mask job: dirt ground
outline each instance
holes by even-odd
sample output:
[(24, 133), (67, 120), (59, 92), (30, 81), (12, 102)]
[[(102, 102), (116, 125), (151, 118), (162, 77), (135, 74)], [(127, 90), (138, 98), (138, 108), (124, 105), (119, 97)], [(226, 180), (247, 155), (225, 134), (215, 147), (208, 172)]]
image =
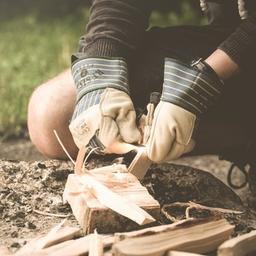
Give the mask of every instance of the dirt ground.
[[(38, 153), (30, 141), (24, 139), (0, 143), (0, 244), (6, 245), (13, 251), (17, 250), (30, 239), (45, 233), (53, 226), (59, 223), (62, 219), (66, 217), (71, 225), (78, 225), (76, 221), (72, 215), (70, 207), (62, 202), (62, 194), (67, 176), (73, 171), (72, 163), (68, 161), (60, 161), (47, 159)], [(144, 182), (149, 189), (153, 188), (156, 197), (160, 202), (168, 191), (183, 190), (179, 193), (176, 193), (178, 198), (182, 195), (182, 199), (193, 200), (200, 202), (212, 203), (222, 207), (224, 203), (233, 208), (240, 208), (240, 199), (230, 190), (210, 176), (209, 177), (188, 168), (171, 165), (171, 167), (164, 167), (160, 171), (156, 170), (159, 167), (154, 167), (149, 173), (148, 177)], [(212, 174), (220, 180), (226, 183), (227, 171), (231, 163), (225, 161), (220, 161), (216, 156), (208, 155), (209, 156), (186, 157), (174, 162), (174, 164), (180, 164), (204, 170)], [(250, 194), (248, 188), (246, 187), (242, 189), (235, 191), (241, 198), (246, 207)], [(158, 191), (159, 183), (166, 181), (166, 172), (167, 168), (171, 180), (163, 186), (166, 191)], [(254, 215), (250, 215), (250, 224), (246, 228), (250, 229), (256, 227)], [(235, 177), (237, 181), (244, 179), (238, 171)], [(196, 187), (198, 193), (194, 193), (189, 186)], [(179, 169), (179, 172), (171, 172), (171, 169)], [(190, 182), (190, 185), (184, 183), (185, 180)], [(174, 199), (168, 197), (171, 203)], [(244, 225), (241, 230), (245, 228)]]

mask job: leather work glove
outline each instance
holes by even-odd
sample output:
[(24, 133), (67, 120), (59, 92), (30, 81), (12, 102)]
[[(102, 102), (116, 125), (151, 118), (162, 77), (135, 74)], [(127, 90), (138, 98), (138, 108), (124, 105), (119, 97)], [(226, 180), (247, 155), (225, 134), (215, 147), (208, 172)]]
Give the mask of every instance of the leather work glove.
[(162, 94), (160, 102), (156, 108), (153, 121), (150, 137), (147, 146), (147, 152), (150, 159), (155, 162), (164, 162), (176, 159), (182, 155), (191, 151), (195, 144), (194, 140), (192, 138), (197, 120), (199, 119), (200, 115), (206, 112), (210, 106), (214, 104), (220, 96), (223, 89), (223, 83), (211, 67), (203, 61), (199, 60), (190, 65), (174, 59), (166, 58), (165, 60), (164, 81)]
[(126, 63), (123, 59), (101, 58), (84, 58), (74, 63), (72, 67), (72, 73), (77, 89), (77, 101), (70, 126), (69, 127), (76, 145), (80, 148), (85, 145), (90, 148), (94, 148), (96, 153), (120, 153), (118, 152), (112, 152), (109, 149), (112, 143), (118, 141), (129, 143), (135, 143), (139, 141), (141, 137), (140, 133), (136, 125), (136, 115), (133, 104), (129, 95), (128, 78), (127, 67)]

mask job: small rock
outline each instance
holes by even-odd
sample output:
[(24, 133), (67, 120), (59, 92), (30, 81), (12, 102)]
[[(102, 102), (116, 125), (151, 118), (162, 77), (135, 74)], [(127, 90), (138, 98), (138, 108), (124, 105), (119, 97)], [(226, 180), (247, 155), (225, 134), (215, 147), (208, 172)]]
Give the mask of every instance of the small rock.
[(29, 229), (36, 229), (36, 225), (31, 222), (30, 223), (29, 221), (25, 223), (25, 227)]
[(18, 236), (18, 232), (16, 230), (12, 232), (11, 235), (12, 238), (17, 238)]
[(15, 215), (16, 218), (19, 218), (24, 219), (25, 217), (25, 212), (21, 211), (17, 211)]
[(17, 242), (15, 242), (11, 244), (11, 247), (14, 248), (20, 248), (22, 246)]
[(15, 222), (15, 225), (18, 227), (25, 227), (25, 222), (23, 218), (17, 218)]
[(38, 168), (42, 169), (46, 169), (46, 165), (44, 164), (39, 162), (38, 165), (37, 163)]

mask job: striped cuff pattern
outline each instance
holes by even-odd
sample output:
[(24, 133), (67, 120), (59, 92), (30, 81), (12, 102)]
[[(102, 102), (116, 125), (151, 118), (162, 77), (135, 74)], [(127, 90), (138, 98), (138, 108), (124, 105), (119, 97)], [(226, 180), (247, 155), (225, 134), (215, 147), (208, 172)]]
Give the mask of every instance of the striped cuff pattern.
[(216, 75), (211, 72), (202, 71), (195, 67), (184, 63), (176, 59), (166, 58), (165, 61), (164, 79), (163, 90), (161, 100), (169, 102), (179, 106), (196, 115), (202, 114), (208, 110), (208, 107), (214, 104), (221, 94), (223, 88), (223, 84), (220, 79)]
[(99, 104), (101, 96), (102, 92), (103, 94), (104, 89), (100, 89), (93, 91), (86, 94), (77, 102), (71, 121), (73, 121), (77, 117), (84, 111), (88, 109), (88, 108), (97, 104)]
[(115, 88), (129, 93), (128, 82), (128, 75), (126, 62), (122, 59), (100, 58), (87, 58), (76, 61), (73, 65), (72, 68), (72, 73), (75, 84), (77, 88), (77, 102), (86, 94), (92, 91), (100, 89), (111, 88)]
[(72, 121), (83, 112), (93, 105), (99, 104), (101, 96), (105, 88), (113, 88), (121, 90), (129, 93), (127, 68), (126, 63), (123, 59), (96, 58), (95, 58), (87, 58), (78, 60), (73, 64), (72, 69), (72, 73), (75, 84), (77, 88), (77, 101), (74, 113), (73, 112)]

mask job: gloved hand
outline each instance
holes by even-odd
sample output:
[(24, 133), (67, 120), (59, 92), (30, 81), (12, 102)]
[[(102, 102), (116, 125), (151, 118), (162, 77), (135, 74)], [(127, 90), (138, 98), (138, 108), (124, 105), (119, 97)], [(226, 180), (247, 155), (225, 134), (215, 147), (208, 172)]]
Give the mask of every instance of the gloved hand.
[(191, 151), (195, 144), (194, 140), (192, 138), (196, 124), (201, 114), (206, 112), (210, 106), (214, 104), (221, 94), (223, 87), (223, 83), (211, 67), (204, 62), (200, 60), (190, 65), (182, 63), (183, 62), (174, 59), (166, 58), (165, 60), (164, 81), (162, 94), (160, 102), (156, 108), (153, 121), (150, 137), (147, 146), (147, 152), (150, 159), (155, 162), (164, 162), (176, 159), (182, 155)]
[(84, 146), (92, 148), (97, 148), (96, 153), (120, 153), (118, 152), (108, 152), (111, 144), (118, 141), (119, 142), (135, 143), (139, 141), (141, 136), (136, 124), (136, 115), (133, 104), (129, 95), (127, 65), (123, 59), (99, 58), (85, 58), (74, 63), (72, 67), (72, 73), (77, 89), (77, 101), (71, 123), (69, 127), (76, 145), (80, 148)]

